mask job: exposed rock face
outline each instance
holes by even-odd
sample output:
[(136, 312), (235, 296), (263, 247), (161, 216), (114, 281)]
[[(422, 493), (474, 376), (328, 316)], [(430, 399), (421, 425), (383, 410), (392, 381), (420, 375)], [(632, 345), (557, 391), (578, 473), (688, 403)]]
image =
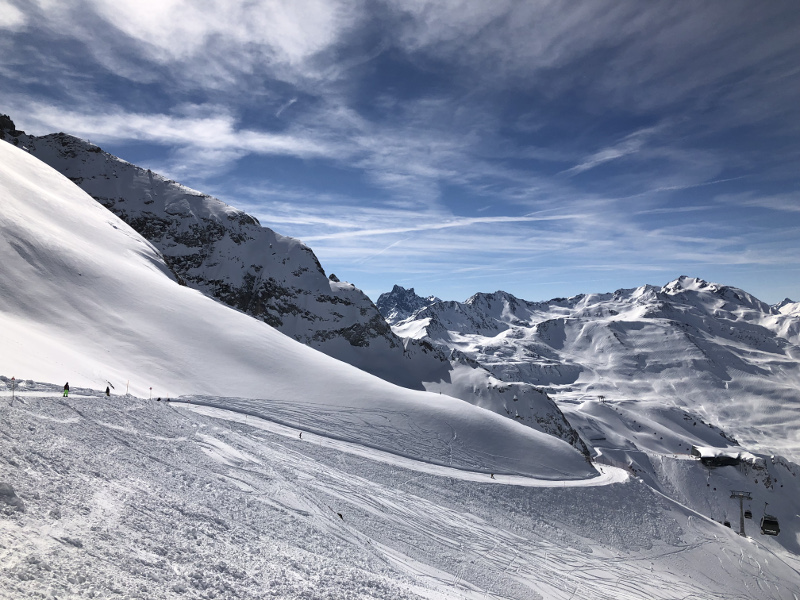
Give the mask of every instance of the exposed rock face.
[(414, 288), (406, 289), (398, 285), (394, 285), (393, 289), (389, 292), (381, 294), (376, 304), (379, 311), (388, 323), (393, 324), (412, 316), (415, 312), (432, 304), (442, 302), (439, 298), (432, 296), (425, 298), (420, 297), (415, 293)]
[(10, 137), (15, 137), (21, 135), (23, 132), (16, 129), (15, 124), (8, 115), (0, 114), (0, 135), (6, 134)]

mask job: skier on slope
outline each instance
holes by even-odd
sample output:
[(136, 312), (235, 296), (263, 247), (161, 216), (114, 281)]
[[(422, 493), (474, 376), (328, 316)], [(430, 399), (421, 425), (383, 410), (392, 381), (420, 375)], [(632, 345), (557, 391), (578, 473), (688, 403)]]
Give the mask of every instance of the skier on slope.
[(108, 398), (110, 395), (110, 389), (107, 385), (107, 387), (105, 391), (105, 394)]
[(69, 390), (69, 386), (68, 382), (64, 384), (63, 397), (68, 397)]

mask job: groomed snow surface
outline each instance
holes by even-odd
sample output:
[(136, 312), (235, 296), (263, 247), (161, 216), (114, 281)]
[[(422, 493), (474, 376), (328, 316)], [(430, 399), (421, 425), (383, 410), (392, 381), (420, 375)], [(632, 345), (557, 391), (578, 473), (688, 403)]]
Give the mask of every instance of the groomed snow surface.
[[(346, 444), (250, 416), (192, 404), (105, 396), (81, 389), (62, 399), (56, 387), (25, 382), (13, 403), (7, 393), (0, 401), (0, 471), (23, 507), (0, 503), (0, 598), (313, 598), (317, 599), (469, 598), (715, 599), (782, 598), (793, 600), (800, 594), (797, 557), (755, 537), (745, 538), (660, 496), (637, 479), (598, 477), (590, 488), (554, 481), (527, 486), (473, 473), (402, 459), (360, 445)], [(369, 442), (371, 429), (362, 432)]]

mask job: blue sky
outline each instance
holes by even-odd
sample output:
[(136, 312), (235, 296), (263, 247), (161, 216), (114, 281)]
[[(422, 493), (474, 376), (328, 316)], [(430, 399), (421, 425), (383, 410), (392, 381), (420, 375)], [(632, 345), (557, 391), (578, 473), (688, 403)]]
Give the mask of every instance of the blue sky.
[(326, 269), (376, 297), (395, 283), (447, 299), (463, 300), (475, 292), (501, 289), (531, 301), (666, 282), (684, 274), (740, 287), (771, 303), (800, 294), (800, 5), (793, 1), (758, 2), (575, 2), (480, 0), (297, 0), (283, 2), (214, 0), (0, 0), (0, 111), (10, 114), (19, 128), (34, 134), (64, 131), (88, 139), (120, 157), (166, 175), (256, 215), (264, 225), (307, 242)]

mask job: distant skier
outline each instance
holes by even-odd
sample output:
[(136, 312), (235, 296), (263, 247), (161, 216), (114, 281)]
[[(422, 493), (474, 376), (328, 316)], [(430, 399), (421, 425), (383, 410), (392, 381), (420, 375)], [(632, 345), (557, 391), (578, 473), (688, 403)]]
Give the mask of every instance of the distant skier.
[(63, 391), (63, 397), (68, 397), (69, 390), (69, 386), (68, 382), (66, 383), (65, 383)]
[(108, 398), (110, 395), (110, 389), (107, 385), (107, 387), (105, 391), (105, 394)]

